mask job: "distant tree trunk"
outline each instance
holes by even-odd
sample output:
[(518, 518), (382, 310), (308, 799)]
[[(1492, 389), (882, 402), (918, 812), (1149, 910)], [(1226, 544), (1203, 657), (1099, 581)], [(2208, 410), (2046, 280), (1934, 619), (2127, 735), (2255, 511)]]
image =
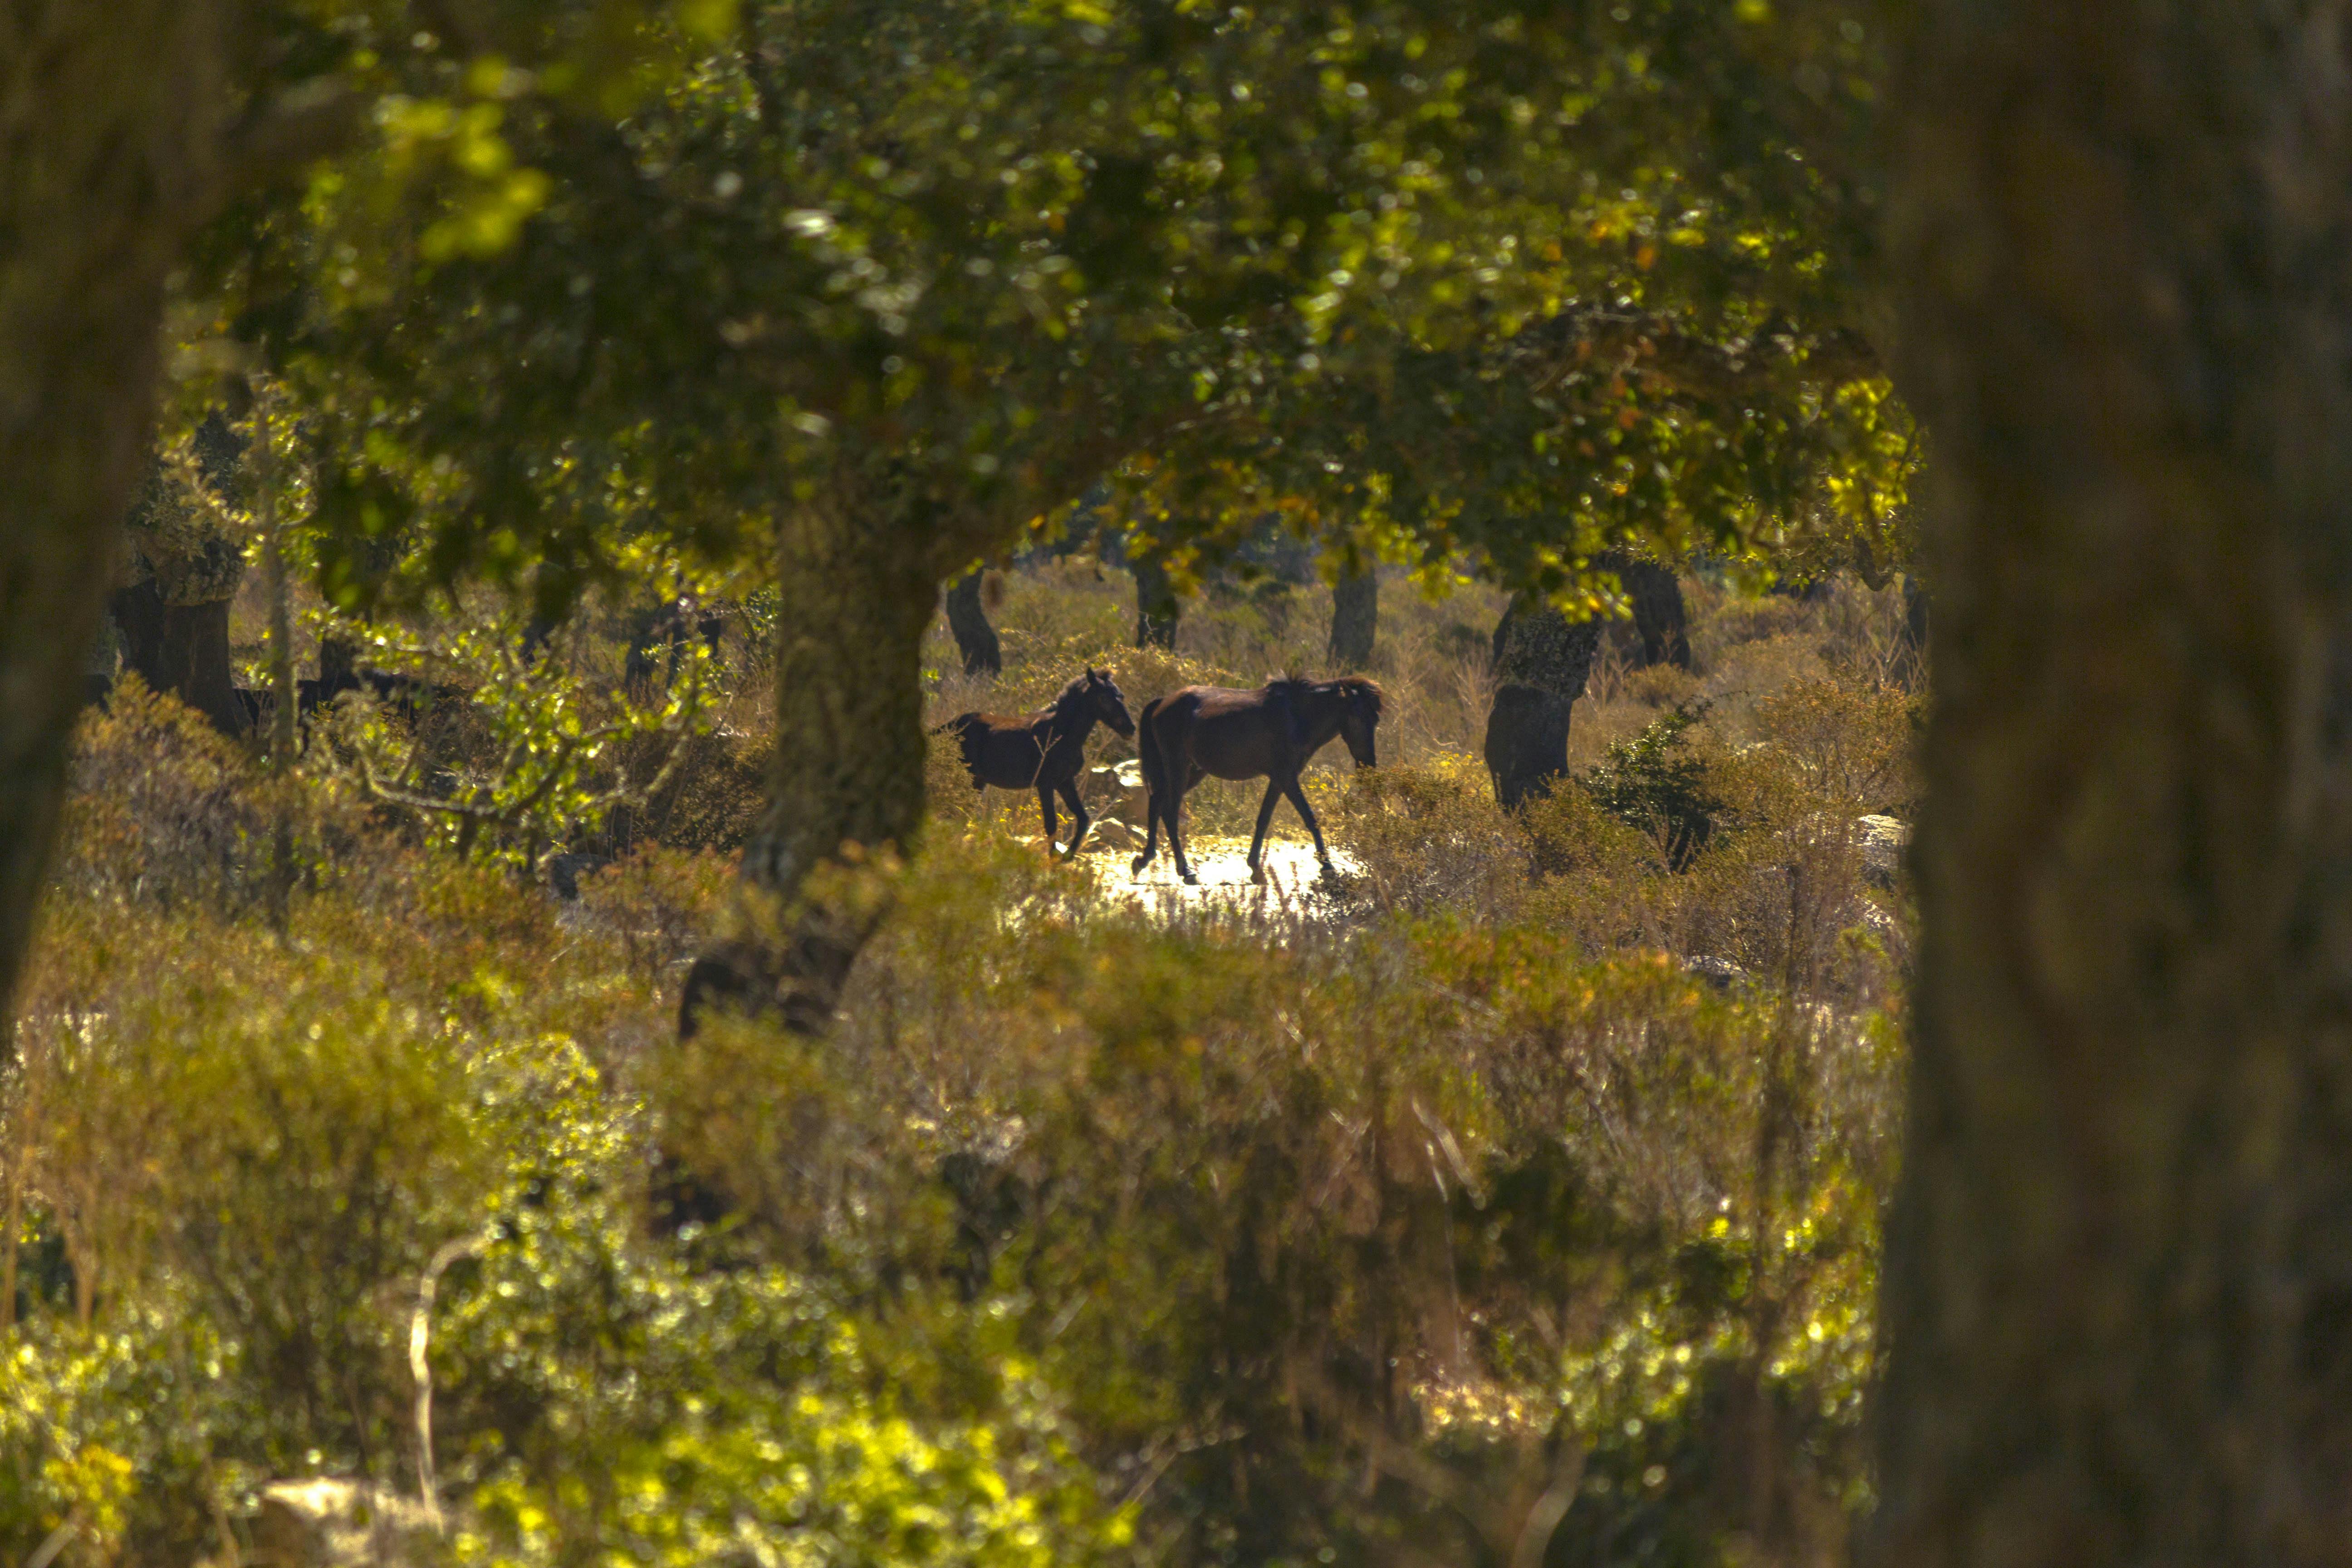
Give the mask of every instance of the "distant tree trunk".
[(175, 697), (201, 713), (226, 733), (239, 733), (248, 728), (246, 712), (235, 688), (229, 631), (231, 600), (215, 599), (186, 605), (171, 605), (152, 578), (119, 591), (107, 603), (124, 637), (124, 670), (136, 673), (152, 689)]
[(221, 79), (220, 18), (215, 7), (188, 0), (59, 0), (0, 9), (0, 1011), (13, 993), (50, 847), (65, 781), (68, 734), (85, 689), (84, 664), (100, 622), (120, 521), (136, 483), (152, 426), (165, 280), (221, 172), (214, 163), (229, 102)]
[(1917, 688), (1927, 679), (1930, 602), (1927, 588), (1916, 574), (1906, 572), (1901, 579), (1905, 613), (1891, 676), (1907, 688)]
[(1668, 664), (1687, 670), (1691, 666), (1685, 609), (1676, 574), (1661, 564), (1619, 552), (1610, 552), (1594, 558), (1594, 566), (1616, 574), (1633, 605), (1634, 629), (1641, 646), (1636, 668)]
[(987, 616), (982, 598), (985, 571), (976, 566), (951, 584), (945, 595), (946, 618), (962, 658), (966, 675), (998, 674), (1003, 670), (1000, 640)]
[(1173, 649), (1181, 607), (1163, 566), (1155, 559), (1138, 557), (1131, 561), (1137, 593), (1138, 611), (1135, 647)]
[(793, 1028), (813, 1032), (826, 1026), (852, 963), (881, 914), (877, 904), (805, 906), (800, 902), (809, 874), (821, 864), (890, 848), (911, 850), (923, 814), (927, 743), (921, 722), (920, 646), (937, 603), (938, 583), (919, 550), (892, 550), (877, 542), (867, 508), (846, 497), (821, 497), (792, 520), (781, 552), (775, 684), (777, 744), (770, 769), (770, 806), (742, 853), (741, 878), (766, 937), (727, 943), (695, 964), (681, 999), (680, 1033), (692, 1035), (703, 1009), (715, 1005), (775, 1013)]
[(1484, 751), (1499, 805), (1510, 810), (1550, 790), (1553, 781), (1568, 773), (1566, 750), (1573, 703), (1582, 696), (1598, 647), (1601, 628), (1599, 621), (1570, 622), (1555, 608), (1521, 600), (1507, 612), (1494, 633), (1493, 667), (1498, 684), (1488, 719)]
[(2343, 1563), (2352, 1553), (2352, 80), (2344, 70), (2352, 5), (1948, 0), (1930, 8), (1903, 88), (1887, 205), (1904, 391), (1934, 438), (1927, 554), (1936, 592), (1936, 698), (1924, 755), (1929, 803), (1915, 845), (1923, 932), (1902, 1182), (1887, 1222), (1876, 1519), (1861, 1562), (1893, 1568)]
[[(273, 776), (282, 784), (293, 767), (296, 755), (299, 694), (294, 672), (291, 604), (282, 516), (278, 508), (278, 481), (269, 388), (257, 385), (253, 405), (255, 429), (255, 517), (259, 528), (268, 616), (268, 670), (272, 702), (269, 758)], [(270, 915), (281, 933), (285, 929), (294, 872), (292, 823), (289, 801), (281, 796), (274, 805), (272, 869), (268, 891)]]
[(1368, 566), (1365, 570), (1341, 576), (1333, 586), (1333, 611), (1329, 641), (1329, 656), (1334, 668), (1348, 670), (1364, 669), (1370, 664), (1375, 647), (1379, 602), (1379, 584), (1376, 573)]

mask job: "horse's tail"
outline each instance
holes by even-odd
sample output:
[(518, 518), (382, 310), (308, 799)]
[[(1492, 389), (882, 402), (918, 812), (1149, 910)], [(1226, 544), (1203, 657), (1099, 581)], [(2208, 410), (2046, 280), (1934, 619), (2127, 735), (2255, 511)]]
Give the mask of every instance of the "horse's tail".
[(1157, 723), (1164, 699), (1155, 697), (1145, 704), (1139, 716), (1137, 725), (1138, 756), (1147, 792), (1146, 816), (1146, 847), (1136, 859), (1135, 869), (1139, 871), (1155, 857), (1160, 820), (1167, 808), (1166, 768), (1157, 731)]
[(1161, 706), (1161, 699), (1155, 698), (1145, 704), (1137, 725), (1139, 760), (1152, 809), (1156, 810), (1164, 789), (1165, 767), (1160, 750), (1156, 723)]

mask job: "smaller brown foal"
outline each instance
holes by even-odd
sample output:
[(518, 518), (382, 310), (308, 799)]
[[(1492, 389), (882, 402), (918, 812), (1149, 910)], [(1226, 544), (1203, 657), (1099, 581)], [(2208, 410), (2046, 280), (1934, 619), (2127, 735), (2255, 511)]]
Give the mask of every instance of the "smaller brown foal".
[(1054, 797), (1057, 791), (1069, 805), (1076, 826), (1066, 855), (1076, 856), (1091, 821), (1076, 784), (1088, 735), (1099, 721), (1122, 736), (1133, 736), (1137, 727), (1110, 673), (1089, 668), (1069, 683), (1051, 707), (1032, 717), (1007, 717), (975, 711), (964, 713), (939, 727), (939, 732), (956, 732), (974, 788), (1036, 789), (1048, 843), (1055, 842), (1058, 828)]

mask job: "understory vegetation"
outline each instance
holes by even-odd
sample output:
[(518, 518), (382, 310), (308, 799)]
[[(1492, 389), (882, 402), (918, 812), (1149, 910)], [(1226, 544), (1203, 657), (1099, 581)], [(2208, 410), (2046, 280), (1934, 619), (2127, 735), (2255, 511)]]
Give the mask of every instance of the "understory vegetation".
[[(1845, 583), (1802, 599), (1687, 578), (1695, 668), (1640, 668), (1612, 632), (1570, 732), (1577, 777), (1515, 818), (1496, 810), (1478, 754), (1496, 595), (1384, 584), (1374, 675), (1389, 693), (1377, 770), (1328, 751), (1307, 786), (1349, 871), (1336, 883), (1206, 898), (1135, 898), (1116, 831), (1071, 865), (1043, 854), (1034, 796), (972, 794), (943, 738), (933, 748), (931, 827), (903, 867), (879, 858), (834, 872), (818, 900), (895, 900), (824, 1037), (720, 1022), (677, 1039), (677, 990), (698, 944), (730, 920), (730, 850), (757, 816), (766, 674), (754, 602), (694, 670), (634, 678), (593, 615), (561, 640), (544, 688), (445, 697), (465, 722), (345, 702), (288, 777), (135, 683), (83, 723), (67, 834), (21, 1002), (0, 1146), (0, 1558), (92, 1565), (246, 1562), (261, 1488), (287, 1478), (349, 1477), (445, 1511), (448, 1559), (466, 1563), (1809, 1563), (1832, 1561), (1869, 1494), (1860, 1431), (1914, 921), (1902, 871), (1857, 819), (1912, 816), (1917, 700), (1902, 679), (1901, 597)], [(1040, 705), (1087, 661), (1111, 668), (1134, 704), (1178, 685), (1322, 668), (1328, 594), (1216, 588), (1187, 608), (1173, 650), (1130, 648), (1131, 580), (1084, 555), (1004, 574), (1002, 679), (968, 679), (935, 627), (930, 717)], [(508, 764), (501, 714), (560, 698), (612, 737), (543, 795), (463, 839), (370, 784), (364, 760), (394, 752), (445, 801)], [(1209, 784), (1187, 807), (1204, 841), (1249, 830), (1258, 787)], [(568, 830), (550, 802), (604, 802)]]

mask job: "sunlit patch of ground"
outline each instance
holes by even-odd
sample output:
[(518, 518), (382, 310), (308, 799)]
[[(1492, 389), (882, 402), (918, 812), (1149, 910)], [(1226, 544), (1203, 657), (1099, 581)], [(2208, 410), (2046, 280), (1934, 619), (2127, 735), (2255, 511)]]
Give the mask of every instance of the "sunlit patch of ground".
[[(1097, 899), (1155, 910), (1213, 904), (1278, 907), (1301, 905), (1332, 889), (1318, 864), (1311, 841), (1271, 838), (1261, 855), (1265, 881), (1254, 885), (1247, 862), (1247, 837), (1188, 834), (1186, 851), (1199, 885), (1182, 883), (1164, 840), (1155, 861), (1139, 875), (1129, 869), (1134, 852), (1125, 847), (1089, 844), (1081, 857), (1096, 873)], [(1361, 868), (1344, 849), (1333, 848), (1331, 859), (1342, 884), (1360, 875)]]

